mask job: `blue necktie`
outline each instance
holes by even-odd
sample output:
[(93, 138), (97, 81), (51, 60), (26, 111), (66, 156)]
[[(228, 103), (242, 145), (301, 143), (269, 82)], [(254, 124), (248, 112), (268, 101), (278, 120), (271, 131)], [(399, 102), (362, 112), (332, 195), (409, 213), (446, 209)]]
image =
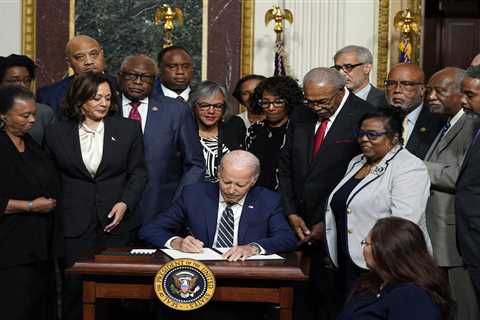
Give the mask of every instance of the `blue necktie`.
[(440, 139), (438, 140), (441, 140), (444, 136), (450, 127), (451, 125), (449, 120), (442, 128), (440, 134)]
[(223, 212), (218, 229), (216, 244), (216, 247), (233, 247), (234, 231), (234, 221), (233, 210), (231, 209), (231, 205), (228, 205)]

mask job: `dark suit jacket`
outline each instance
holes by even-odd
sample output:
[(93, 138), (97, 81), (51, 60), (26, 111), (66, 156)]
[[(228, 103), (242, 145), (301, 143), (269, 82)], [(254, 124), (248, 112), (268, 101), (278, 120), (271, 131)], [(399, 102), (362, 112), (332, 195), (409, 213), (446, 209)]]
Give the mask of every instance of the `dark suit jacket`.
[(105, 128), (104, 137), (103, 156), (96, 175), (92, 178), (85, 166), (81, 154), (78, 123), (71, 121), (60, 122), (46, 129), (46, 145), (55, 160), (58, 169), (61, 174), (63, 191), (61, 208), (64, 216), (65, 236), (70, 237), (82, 236), (93, 219), (97, 219), (103, 228), (111, 221), (106, 217), (114, 205), (121, 201), (126, 203), (128, 208), (123, 221), (111, 233), (116, 234), (124, 234), (139, 225), (141, 221), (135, 211), (145, 186), (147, 173), (145, 166), (141, 129), (139, 123), (134, 121), (117, 117), (107, 117), (104, 121)]
[(386, 100), (385, 93), (384, 91), (379, 89), (372, 85), (367, 97), (366, 101), (368, 102), (377, 108), (389, 106)]
[(230, 150), (245, 149), (245, 143), (246, 129), (243, 120), (240, 118), (235, 116), (231, 116), (228, 120), (223, 123), (220, 130), (220, 136), (222, 141)]
[(377, 294), (366, 298), (361, 298), (355, 297), (347, 303), (337, 320), (369, 320), (373, 319), (382, 320), (403, 320), (407, 319), (414, 320), (441, 320), (442, 318), (440, 309), (432, 300), (426, 291), (412, 284), (398, 284), (396, 285), (390, 285), (386, 287)]
[[(455, 208), (457, 237), (460, 254), (467, 268), (471, 266), (477, 270), (480, 268), (480, 212), (479, 208), (480, 200), (480, 137), (477, 136), (473, 141), (469, 149), (466, 154), (456, 185)], [(477, 274), (476, 277), (471, 277), (474, 283), (478, 293), (480, 290), (480, 275)], [(478, 133), (478, 126), (474, 132)]]
[(39, 145), (43, 145), (44, 135), (45, 128), (50, 125), (56, 122), (56, 116), (52, 109), (48, 106), (40, 103), (36, 103), (36, 107), (37, 109), (35, 117), (35, 123), (29, 131), (29, 133), (32, 137)]
[[(175, 231), (179, 224), (187, 227), (194, 237), (204, 242), (205, 247), (212, 247), (217, 227), (219, 198), (219, 189), (218, 184), (208, 183), (199, 183), (185, 187), (180, 197), (173, 206), (150, 222), (142, 226), (139, 233), (140, 238), (158, 247), (163, 247), (166, 241), (176, 235)], [(243, 207), (239, 224), (238, 235), (238, 246), (256, 242), (265, 250), (267, 254), (294, 250), (297, 244), (296, 239), (285, 219), (278, 194), (261, 187), (255, 187), (247, 193)]]
[(306, 223), (310, 225), (323, 221), (326, 204), (329, 194), (344, 175), (350, 160), (361, 152), (354, 134), (354, 129), (358, 127), (359, 120), (366, 113), (375, 111), (370, 104), (350, 93), (345, 103), (328, 132), (322, 145), (315, 158), (311, 159), (317, 116), (309, 109), (302, 107), (297, 108), (292, 115), (287, 134), (287, 141), (279, 160), (279, 172), (280, 190), (284, 203), (286, 215), (295, 213), (303, 217)]
[(420, 113), (410, 137), (406, 145), (406, 149), (419, 158), (423, 160), (426, 154), (433, 142), (436, 137), (446, 122), (446, 117), (441, 115), (432, 113), (429, 109), (425, 104), (422, 108)]
[(140, 208), (143, 216), (143, 221), (146, 221), (155, 215), (169, 208), (172, 202), (180, 193), (183, 186), (204, 180), (204, 159), (196, 125), (192, 113), (188, 108), (186, 104), (165, 96), (152, 95), (149, 100), (147, 119), (144, 131), (145, 158), (148, 171), (148, 183), (143, 195)]
[(73, 75), (63, 79), (50, 85), (39, 88), (36, 93), (36, 98), (38, 103), (46, 104), (51, 107), (57, 116), (57, 118), (60, 114), (60, 106), (63, 99), (69, 86), (73, 79)]
[[(0, 171), (2, 175), (0, 182), (0, 268), (37, 261), (44, 261), (53, 257), (61, 256), (63, 251), (62, 244), (63, 240), (61, 215), (58, 210), (54, 210), (49, 213), (29, 213), (25, 212), (12, 214), (4, 214), (5, 210), (10, 199), (17, 200), (31, 201), (42, 196), (58, 199), (60, 188), (60, 182), (53, 164), (37, 143), (27, 133), (24, 137), (26, 148), (36, 163), (26, 163), (10, 139), (3, 130), (0, 130), (0, 148), (1, 152), (0, 163)], [(35, 172), (40, 169), (45, 172), (46, 179), (39, 179)], [(35, 164), (36, 168), (30, 166)]]

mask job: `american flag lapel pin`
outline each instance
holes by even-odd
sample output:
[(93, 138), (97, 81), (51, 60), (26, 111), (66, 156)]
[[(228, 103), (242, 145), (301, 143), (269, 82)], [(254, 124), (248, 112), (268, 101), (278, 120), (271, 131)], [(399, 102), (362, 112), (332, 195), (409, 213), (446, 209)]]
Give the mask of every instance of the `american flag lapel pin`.
[(158, 112), (159, 108), (155, 106), (153, 108), (152, 106), (152, 111), (156, 112), (157, 110)]
[(111, 139), (112, 141), (116, 141), (116, 140), (112, 135)]
[(255, 207), (252, 205), (248, 205), (249, 210), (250, 209), (253, 209)]

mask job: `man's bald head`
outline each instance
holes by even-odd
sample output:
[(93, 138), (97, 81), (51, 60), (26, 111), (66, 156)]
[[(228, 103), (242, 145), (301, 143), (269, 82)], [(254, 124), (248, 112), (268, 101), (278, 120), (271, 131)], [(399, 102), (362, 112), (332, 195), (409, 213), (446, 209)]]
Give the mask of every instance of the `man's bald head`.
[(401, 63), (394, 66), (389, 72), (386, 83), (386, 97), (389, 104), (394, 107), (401, 108), (404, 112), (409, 113), (418, 107), (423, 102), (425, 76), (423, 70), (418, 65), (409, 63)]
[(433, 74), (429, 80), (426, 88), (425, 99), (429, 107), (432, 112), (450, 116), (454, 116), (462, 107), (462, 98), (461, 85), (465, 75), (465, 71), (459, 68), (451, 67), (447, 67)]
[(74, 70), (75, 74), (80, 74), (88, 72), (104, 72), (104, 59), (103, 50), (96, 40), (86, 35), (79, 35), (68, 41), (65, 48), (66, 60), (68, 65)]
[(475, 66), (480, 65), (480, 53), (479, 53), (472, 59), (471, 64), (471, 66)]

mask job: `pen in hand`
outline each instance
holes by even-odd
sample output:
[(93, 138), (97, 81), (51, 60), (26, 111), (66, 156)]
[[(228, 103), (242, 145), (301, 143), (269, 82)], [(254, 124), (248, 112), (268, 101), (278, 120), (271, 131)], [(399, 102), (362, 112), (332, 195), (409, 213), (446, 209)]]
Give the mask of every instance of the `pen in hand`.
[(182, 239), (182, 241), (180, 245), (180, 250), (184, 252), (195, 253), (202, 253), (204, 244), (203, 242), (195, 238), (190, 228), (186, 228), (189, 235)]

